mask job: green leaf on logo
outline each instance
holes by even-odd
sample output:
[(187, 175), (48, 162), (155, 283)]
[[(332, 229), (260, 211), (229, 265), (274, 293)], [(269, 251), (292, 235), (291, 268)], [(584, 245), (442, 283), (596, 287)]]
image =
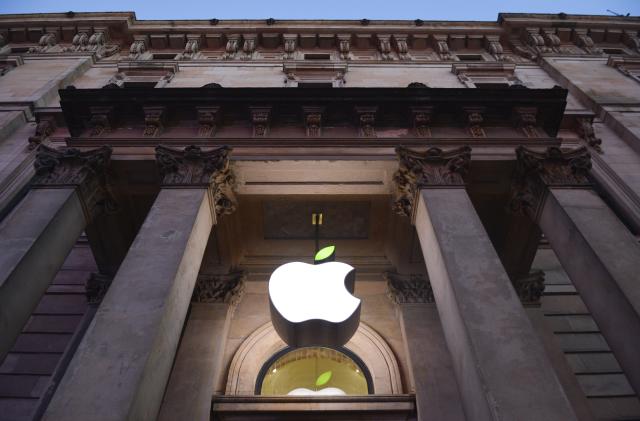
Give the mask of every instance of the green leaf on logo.
[(319, 376), (314, 384), (318, 387), (322, 386), (328, 383), (330, 380), (332, 376), (332, 372), (330, 371), (326, 371)]
[(315, 254), (314, 261), (319, 262), (317, 261), (322, 261), (330, 257), (335, 251), (335, 246), (331, 245), (333, 246), (328, 246), (321, 249)]

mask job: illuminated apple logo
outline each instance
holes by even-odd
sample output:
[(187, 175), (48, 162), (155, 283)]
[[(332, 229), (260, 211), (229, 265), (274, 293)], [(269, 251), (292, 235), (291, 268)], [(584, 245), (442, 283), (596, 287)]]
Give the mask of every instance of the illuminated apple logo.
[(272, 322), (276, 331), (285, 343), (293, 347), (318, 346), (339, 347), (348, 342), (358, 328), (360, 313), (360, 300), (352, 295), (355, 281), (355, 269), (347, 264), (333, 261), (335, 250), (334, 245), (321, 250), (315, 255), (315, 265), (299, 262), (288, 263), (279, 267), (272, 273), (269, 283), (269, 297)]
[(311, 390), (307, 388), (296, 388), (291, 391), (286, 395), (293, 396), (307, 396), (318, 395), (325, 396), (346, 395), (346, 392), (339, 388), (333, 387), (326, 387), (318, 390), (319, 387), (327, 384), (332, 376), (332, 371), (328, 371), (321, 374), (317, 379), (315, 383), (316, 390)]

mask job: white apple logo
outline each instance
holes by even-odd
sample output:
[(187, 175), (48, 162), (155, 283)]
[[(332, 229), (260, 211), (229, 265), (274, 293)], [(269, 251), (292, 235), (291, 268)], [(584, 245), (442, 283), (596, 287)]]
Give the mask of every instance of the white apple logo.
[(287, 263), (277, 268), (270, 277), (269, 286), (269, 297), (272, 322), (275, 329), (285, 343), (293, 347), (316, 346), (338, 347), (343, 345), (354, 335), (359, 323), (361, 301), (352, 295), (355, 281), (355, 269), (347, 264), (333, 261), (313, 265), (301, 262)]

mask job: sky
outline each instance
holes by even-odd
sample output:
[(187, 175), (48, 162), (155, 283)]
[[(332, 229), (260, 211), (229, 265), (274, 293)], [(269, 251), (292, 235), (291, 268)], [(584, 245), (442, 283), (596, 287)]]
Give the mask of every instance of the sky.
[(587, 14), (611, 15), (607, 8), (618, 14), (640, 16), (640, 0), (501, 0), (299, 0), (110, 0), (106, 1), (86, 0), (0, 0), (0, 13), (5, 14), (10, 13), (114, 11), (134, 11), (139, 20), (162, 19), (263, 19), (271, 17), (277, 19), (398, 19), (447, 20), (471, 20), (496, 21), (499, 12), (521, 12)]

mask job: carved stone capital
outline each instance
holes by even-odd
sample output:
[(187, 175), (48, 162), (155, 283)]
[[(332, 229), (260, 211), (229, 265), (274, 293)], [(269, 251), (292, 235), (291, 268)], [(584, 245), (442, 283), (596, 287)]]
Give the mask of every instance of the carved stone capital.
[(544, 152), (535, 152), (520, 145), (516, 150), (517, 158), (510, 207), (512, 211), (519, 211), (527, 213), (533, 220), (537, 221), (549, 187), (587, 187), (591, 185), (588, 175), (591, 168), (591, 156), (586, 147), (582, 147), (564, 152), (559, 147), (550, 147)]
[(394, 201), (392, 206), (394, 211), (399, 214), (413, 219), (416, 208), (417, 198), (420, 190), (424, 188), (460, 187), (464, 186), (463, 176), (468, 172), (471, 155), (471, 148), (466, 146), (460, 148), (444, 151), (438, 148), (431, 148), (424, 152), (417, 152), (400, 146), (396, 150), (399, 162), (399, 167), (393, 177), (396, 187)]
[(373, 106), (369, 107), (355, 107), (355, 110), (358, 117), (359, 131), (359, 136), (372, 138), (377, 136), (375, 129), (375, 120), (377, 111), (377, 107)]
[(225, 275), (204, 275), (198, 276), (192, 298), (192, 302), (199, 303), (225, 303), (234, 306), (239, 303), (244, 293), (245, 285), (246, 273), (242, 271), (229, 273)]
[(114, 111), (112, 106), (95, 106), (90, 108), (91, 117), (88, 123), (91, 129), (90, 136), (99, 136), (106, 132), (109, 132), (112, 128)]
[(89, 278), (85, 284), (85, 293), (87, 300), (87, 304), (94, 306), (98, 306), (106, 294), (110, 285), (112, 281), (112, 277), (103, 274), (97, 273), (91, 273)]
[(431, 137), (431, 133), (430, 124), (432, 119), (433, 109), (435, 107), (429, 106), (424, 106), (422, 107), (411, 107), (411, 111), (413, 127), (415, 136), (424, 138)]
[(544, 272), (540, 270), (537, 270), (522, 278), (517, 279), (514, 283), (514, 287), (522, 303), (526, 306), (540, 306), (540, 300), (545, 288), (544, 280), (545, 280)]
[(517, 126), (524, 135), (529, 138), (534, 138), (539, 137), (539, 133), (536, 127), (537, 123), (537, 109), (534, 107), (514, 107), (514, 119)]
[(250, 107), (251, 119), (253, 127), (253, 137), (265, 137), (268, 135), (270, 123), (271, 115), (271, 107), (266, 107), (262, 106), (260, 107)]
[(422, 275), (403, 275), (391, 272), (385, 272), (384, 275), (387, 285), (387, 295), (392, 302), (399, 305), (417, 303), (435, 303), (433, 291), (430, 283), (428, 279)]
[(307, 137), (321, 137), (322, 119), (322, 114), (324, 110), (324, 107), (312, 106), (304, 106), (303, 109), (306, 132)]
[(215, 106), (213, 107), (197, 107), (197, 115), (199, 128), (198, 131), (198, 137), (212, 137), (215, 133), (217, 129), (218, 120), (220, 107)]
[(54, 149), (41, 144), (38, 149), (34, 165), (36, 174), (32, 182), (32, 188), (50, 188), (75, 187), (82, 202), (83, 210), (87, 221), (91, 220), (95, 215), (107, 211), (113, 210), (116, 205), (106, 183), (106, 174), (110, 161), (112, 149), (107, 146), (83, 152), (77, 149), (71, 148)]
[(145, 126), (143, 134), (144, 137), (155, 137), (159, 136), (162, 132), (164, 128), (164, 124), (166, 107), (162, 106), (147, 106), (143, 107), (145, 119)]
[(577, 124), (576, 129), (578, 134), (588, 145), (599, 153), (604, 153), (602, 147), (602, 140), (596, 136), (593, 126), (593, 118), (587, 117), (580, 117), (575, 120)]
[(55, 131), (56, 126), (56, 122), (54, 116), (46, 116), (40, 118), (38, 122), (36, 127), (35, 134), (27, 139), (29, 143), (28, 148), (29, 150), (33, 150), (39, 146), (43, 142)]

